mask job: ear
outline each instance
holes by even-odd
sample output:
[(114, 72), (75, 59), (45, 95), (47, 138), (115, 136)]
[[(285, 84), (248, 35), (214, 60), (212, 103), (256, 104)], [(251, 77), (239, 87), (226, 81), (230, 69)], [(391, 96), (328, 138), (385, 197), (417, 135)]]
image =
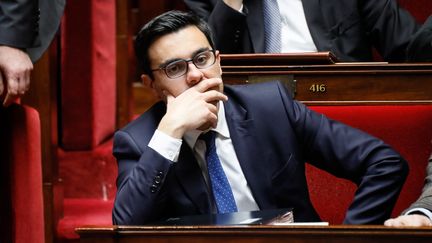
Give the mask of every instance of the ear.
[(150, 75), (142, 74), (141, 77), (141, 79), (143, 83), (145, 88), (149, 89), (152, 94), (159, 99), (163, 99), (163, 95), (160, 90), (156, 87), (155, 82), (156, 81), (149, 76)]
[(216, 50), (215, 53), (216, 59), (216, 63), (219, 67), (220, 76), (221, 74), (222, 76), (222, 71), (220, 63), (220, 54), (218, 50)]
[(154, 89), (153, 84), (154, 81), (149, 75), (143, 74), (141, 75), (141, 79), (145, 87), (152, 89)]

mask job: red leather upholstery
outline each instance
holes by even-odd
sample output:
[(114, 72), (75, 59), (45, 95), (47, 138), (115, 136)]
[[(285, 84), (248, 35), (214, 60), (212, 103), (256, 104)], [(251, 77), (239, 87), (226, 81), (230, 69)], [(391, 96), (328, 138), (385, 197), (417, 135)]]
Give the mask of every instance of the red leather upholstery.
[(42, 183), (41, 144), (40, 123), (38, 112), (31, 107), (14, 104), (7, 108), (0, 107), (0, 185), (1, 229), (0, 242), (6, 242), (25, 243), (29, 242), (40, 243), (45, 242), (44, 233), (44, 213)]
[[(370, 106), (311, 106), (313, 110), (326, 114), (330, 118), (340, 121), (360, 129), (380, 138), (389, 144), (403, 156), (408, 161), (410, 168), (410, 173), (393, 212), (393, 216), (397, 216), (407, 207), (418, 198), (420, 194), (425, 176), (425, 171), (428, 157), (432, 151), (431, 141), (432, 139), (432, 105), (408, 105), (386, 106), (379, 105), (375, 106)], [(309, 165), (308, 170), (307, 168), (309, 188), (314, 205), (320, 214), (323, 220), (338, 224), (342, 222), (344, 217), (344, 213), (348, 207), (353, 195), (356, 186), (350, 182), (336, 178)]]

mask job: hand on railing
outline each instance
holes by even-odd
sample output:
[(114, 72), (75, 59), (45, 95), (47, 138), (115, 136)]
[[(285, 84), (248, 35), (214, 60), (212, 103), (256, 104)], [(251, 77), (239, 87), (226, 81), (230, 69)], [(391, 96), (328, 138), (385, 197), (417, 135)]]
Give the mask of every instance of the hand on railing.
[(396, 218), (389, 219), (384, 222), (384, 225), (387, 226), (399, 227), (402, 226), (432, 226), (432, 221), (427, 217), (423, 215), (417, 214), (413, 214), (409, 215), (402, 215)]

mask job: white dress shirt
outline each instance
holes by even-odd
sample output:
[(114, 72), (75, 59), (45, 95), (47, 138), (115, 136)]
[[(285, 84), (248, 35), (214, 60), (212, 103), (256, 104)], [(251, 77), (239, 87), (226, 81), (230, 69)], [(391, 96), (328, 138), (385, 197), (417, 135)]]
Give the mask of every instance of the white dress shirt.
[[(313, 41), (309, 28), (307, 24), (302, 2), (301, 0), (277, 0), (279, 8), (281, 21), (281, 53), (304, 52), (318, 52), (315, 44)], [(243, 4), (238, 11), (243, 12)]]
[(314, 43), (307, 24), (302, 2), (301, 0), (277, 0), (279, 7), (280, 14), (281, 18), (281, 53), (298, 52), (316, 52), (317, 49)]
[(410, 210), (405, 213), (405, 215), (414, 214), (417, 212), (419, 212), (426, 216), (432, 221), (432, 212), (427, 209), (423, 208), (414, 208)]
[[(254, 199), (245, 177), (241, 168), (233, 146), (226, 120), (224, 107), (222, 101), (219, 102), (218, 120), (217, 127), (213, 129), (216, 133), (216, 150), (224, 171), (230, 184), (236, 203), (238, 211), (249, 211), (260, 210)], [(166, 158), (174, 162), (177, 162), (183, 139), (172, 138), (160, 131), (156, 130), (151, 140), (148, 145), (150, 147)], [(184, 135), (184, 139), (188, 145), (192, 148), (208, 187), (209, 189), (210, 187), (209, 179), (207, 171), (207, 165), (205, 159), (206, 146), (204, 140), (197, 140), (202, 131), (194, 130), (193, 131), (189, 131)]]

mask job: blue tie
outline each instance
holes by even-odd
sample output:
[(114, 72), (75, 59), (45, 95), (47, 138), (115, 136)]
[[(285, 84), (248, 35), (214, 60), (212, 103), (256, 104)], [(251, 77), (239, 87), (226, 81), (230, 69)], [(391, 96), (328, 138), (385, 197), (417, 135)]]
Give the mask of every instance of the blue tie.
[(201, 138), (205, 141), (206, 145), (206, 158), (208, 170), (209, 177), (211, 184), (211, 186), (218, 211), (218, 213), (225, 213), (236, 212), (237, 208), (231, 188), (226, 176), (224, 172), (219, 159), (216, 152), (215, 139), (216, 134), (213, 130), (201, 135)]
[(278, 5), (277, 0), (263, 0), (264, 27), (265, 31), (265, 53), (281, 53), (281, 22), (279, 9)]

